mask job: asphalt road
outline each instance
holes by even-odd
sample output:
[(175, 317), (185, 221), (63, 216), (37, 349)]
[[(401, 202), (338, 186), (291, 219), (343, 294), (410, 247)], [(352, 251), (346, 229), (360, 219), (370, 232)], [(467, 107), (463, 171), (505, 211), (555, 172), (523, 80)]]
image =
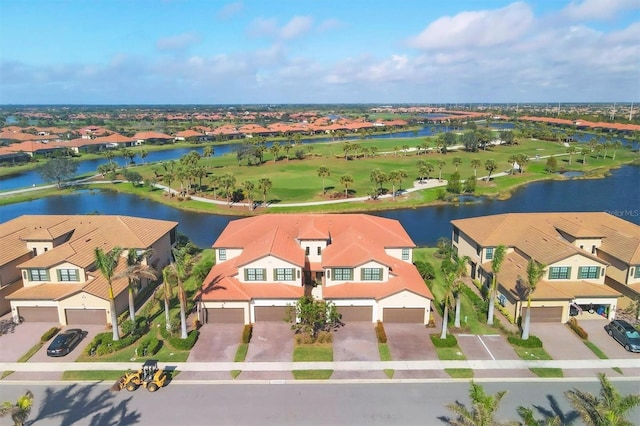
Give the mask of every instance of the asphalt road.
[[(150, 393), (143, 389), (133, 392), (110, 392), (105, 384), (81, 384), (49, 385), (30, 383), (0, 385), (0, 401), (14, 400), (28, 388), (35, 394), (35, 402), (29, 424), (36, 425), (194, 425), (437, 425), (445, 424), (439, 417), (452, 415), (444, 406), (457, 400), (468, 405), (468, 382), (449, 383), (434, 381), (429, 383), (357, 384), (315, 383), (311, 384), (171, 384), (155, 393)], [(600, 385), (592, 379), (586, 381), (548, 380), (543, 381), (482, 383), (489, 394), (505, 389), (509, 392), (503, 401), (498, 418), (517, 420), (516, 406), (538, 407), (538, 417), (542, 418), (544, 413), (557, 413), (567, 420), (576, 416), (563, 395), (564, 391), (575, 387), (597, 394)], [(640, 392), (640, 384), (632, 381), (614, 381), (615, 386), (624, 394)], [(0, 424), (10, 424), (7, 418), (0, 418)], [(640, 420), (640, 409), (632, 413)]]

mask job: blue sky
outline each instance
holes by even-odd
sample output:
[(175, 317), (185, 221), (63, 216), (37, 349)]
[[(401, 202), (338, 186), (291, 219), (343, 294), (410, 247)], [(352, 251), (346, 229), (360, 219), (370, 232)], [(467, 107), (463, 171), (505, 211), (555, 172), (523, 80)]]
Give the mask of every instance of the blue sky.
[(534, 0), (515, 2), (494, 0), (450, 1), (403, 0), (395, 1), (349, 0), (246, 0), (231, 2), (212, 0), (0, 0), (0, 104), (159, 104), (403, 103), (526, 102), (627, 102), (640, 100), (640, 2), (636, 0)]

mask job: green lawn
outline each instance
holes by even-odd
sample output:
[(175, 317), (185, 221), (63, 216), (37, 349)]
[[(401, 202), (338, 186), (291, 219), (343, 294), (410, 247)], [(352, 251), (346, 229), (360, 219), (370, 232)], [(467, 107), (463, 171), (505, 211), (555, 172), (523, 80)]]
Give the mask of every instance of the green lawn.
[(556, 368), (530, 368), (530, 372), (531, 371), (539, 377), (544, 378), (560, 378), (564, 377), (562, 369)]
[(293, 353), (293, 361), (298, 362), (333, 361), (333, 351), (332, 344), (314, 344), (310, 345), (295, 345)]
[(466, 360), (466, 358), (459, 347), (455, 346), (450, 348), (443, 348), (435, 347), (436, 352), (440, 360)]
[(474, 377), (474, 373), (472, 369), (466, 369), (462, 368), (454, 369), (450, 368), (446, 368), (445, 371), (451, 378), (464, 379), (469, 379)]
[(250, 344), (242, 343), (238, 346), (234, 359), (234, 362), (244, 362), (248, 351), (248, 345)]
[(94, 381), (111, 380), (115, 381), (124, 375), (125, 371), (107, 370), (79, 370), (75, 371), (67, 371), (63, 372), (62, 376), (62, 380), (73, 381)]
[(293, 370), (292, 372), (294, 379), (299, 380), (328, 380), (331, 376), (333, 374), (333, 370)]
[(240, 375), (242, 371), (240, 370), (231, 370), (231, 372), (230, 373), (232, 378), (235, 379)]
[(378, 347), (381, 361), (391, 361), (392, 359), (390, 349), (387, 343), (378, 343)]
[(551, 356), (542, 348), (526, 348), (512, 345), (513, 349), (520, 358), (524, 360), (552, 360)]
[(598, 347), (592, 342), (588, 340), (583, 340), (583, 343), (595, 354), (601, 359), (608, 359), (608, 358), (600, 348)]
[(43, 342), (38, 342), (31, 348), (21, 357), (19, 358), (17, 362), (21, 362), (22, 363), (26, 362), (45, 345), (44, 344)]
[(392, 379), (394, 375), (395, 371), (396, 370), (390, 369), (385, 369), (383, 370), (386, 375), (389, 379)]

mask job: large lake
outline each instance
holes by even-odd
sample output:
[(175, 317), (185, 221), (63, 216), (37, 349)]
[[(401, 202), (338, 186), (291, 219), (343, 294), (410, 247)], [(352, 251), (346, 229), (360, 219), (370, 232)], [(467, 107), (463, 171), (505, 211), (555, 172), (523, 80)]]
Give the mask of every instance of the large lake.
[[(535, 182), (521, 188), (514, 192), (511, 198), (502, 201), (485, 199), (473, 204), (433, 206), (371, 213), (376, 215), (399, 220), (417, 245), (434, 245), (439, 237), (450, 237), (451, 229), (449, 222), (454, 219), (511, 212), (592, 211), (606, 211), (640, 225), (640, 203), (638, 194), (640, 185), (640, 166), (625, 166), (612, 172), (609, 178), (589, 180), (573, 179), (558, 181)], [(92, 213), (129, 215), (176, 221), (180, 223), (178, 230), (185, 234), (199, 247), (210, 247), (229, 221), (237, 217), (187, 212), (132, 195), (120, 194), (109, 191), (89, 190), (73, 194), (8, 205), (0, 208), (0, 223), (24, 214), (85, 214)]]

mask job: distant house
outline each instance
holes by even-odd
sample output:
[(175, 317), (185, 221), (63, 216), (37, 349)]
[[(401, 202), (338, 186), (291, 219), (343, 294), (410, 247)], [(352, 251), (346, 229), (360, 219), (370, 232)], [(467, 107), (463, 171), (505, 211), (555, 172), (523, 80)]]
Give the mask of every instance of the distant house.
[(362, 214), (323, 215), (319, 214), (272, 214), (231, 221), (213, 245), (216, 255), (216, 263), (206, 278), (196, 299), (199, 316), (203, 322), (217, 323), (234, 322), (246, 324), (263, 321), (283, 321), (287, 308), (303, 295), (309, 295), (334, 302), (344, 321), (428, 323), (432, 295), (412, 262), (415, 245), (398, 221)]
[[(603, 212), (585, 213), (512, 213), (465, 219), (453, 220), (452, 242), (454, 251), (460, 256), (468, 256), (471, 277), (488, 285), (491, 279), (493, 254), (497, 246), (501, 244), (507, 246), (507, 253), (498, 276), (498, 301), (516, 318), (521, 317), (527, 299), (519, 292), (527, 276), (527, 264), (530, 258), (547, 265), (545, 274), (532, 296), (532, 321), (567, 322), (572, 304), (579, 309), (596, 311), (610, 319), (615, 316), (616, 309), (626, 307), (630, 301), (640, 294), (640, 226)], [(623, 294), (628, 297), (617, 300)]]
[[(129, 250), (142, 250), (153, 249), (152, 255), (147, 261), (149, 265), (159, 271), (170, 262), (171, 250), (177, 239), (177, 222), (122, 216), (87, 215), (83, 216), (54, 216), (26, 215), (0, 224), (0, 315), (11, 311), (14, 318), (34, 322), (50, 322), (64, 324), (110, 324), (108, 287), (106, 279), (95, 267), (95, 249), (100, 248), (107, 252), (117, 246), (125, 249), (116, 270), (121, 271), (126, 267), (126, 256)], [(127, 308), (127, 278), (112, 280), (118, 314)]]
[(138, 132), (132, 137), (137, 141), (137, 145), (146, 144), (152, 144), (161, 145), (175, 142), (174, 141), (174, 137), (163, 133), (147, 131), (145, 132)]

